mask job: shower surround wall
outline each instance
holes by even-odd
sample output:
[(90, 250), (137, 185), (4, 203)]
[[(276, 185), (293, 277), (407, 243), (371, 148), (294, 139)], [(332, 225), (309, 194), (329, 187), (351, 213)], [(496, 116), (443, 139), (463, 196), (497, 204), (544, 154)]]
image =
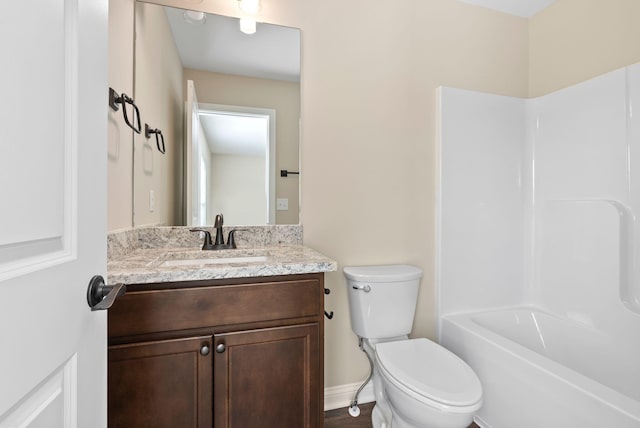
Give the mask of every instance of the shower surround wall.
[[(438, 198), (438, 259), (437, 285), (441, 342), (458, 346), (466, 341), (447, 337), (447, 319), (458, 313), (474, 313), (506, 308), (533, 307), (607, 336), (616, 353), (640, 353), (640, 163), (640, 63), (538, 98), (520, 99), (440, 87), (440, 186)], [(626, 372), (629, 382), (640, 384), (640, 362), (624, 367), (609, 367), (601, 356), (612, 349), (593, 348), (583, 358), (595, 358), (603, 373)], [(576, 348), (573, 337), (566, 337), (567, 353)], [(630, 404), (640, 415), (640, 402), (636, 396)], [(580, 372), (580, 356), (569, 368)], [(488, 409), (491, 394), (486, 394)]]
[(520, 99), (449, 88), (440, 88), (441, 125), (438, 256), (439, 306), (440, 315), (515, 305), (536, 305), (598, 327), (618, 327), (640, 322), (640, 150), (640, 63), (539, 98)]

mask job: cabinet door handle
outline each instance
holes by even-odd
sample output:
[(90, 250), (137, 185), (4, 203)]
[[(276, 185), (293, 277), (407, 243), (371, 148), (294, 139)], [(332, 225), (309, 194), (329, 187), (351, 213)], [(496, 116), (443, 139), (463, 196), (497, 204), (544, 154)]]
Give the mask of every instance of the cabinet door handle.
[(224, 343), (221, 343), (216, 346), (216, 352), (219, 353), (224, 353), (226, 349), (226, 347)]
[(200, 350), (200, 354), (204, 356), (206, 356), (210, 353), (210, 349), (208, 345), (203, 345)]

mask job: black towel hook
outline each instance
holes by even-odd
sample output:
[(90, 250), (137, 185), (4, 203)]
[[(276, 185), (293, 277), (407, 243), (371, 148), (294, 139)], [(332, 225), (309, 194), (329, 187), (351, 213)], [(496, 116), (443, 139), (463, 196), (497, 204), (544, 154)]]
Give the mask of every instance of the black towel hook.
[(165, 148), (164, 135), (163, 137), (162, 131), (156, 128), (157, 129), (151, 129), (148, 124), (145, 123), (145, 136), (148, 140), (149, 139), (151, 134), (155, 134), (156, 144), (158, 149), (160, 153), (165, 154), (166, 149)]
[[(133, 99), (123, 93), (119, 95), (116, 91), (109, 87), (109, 106), (115, 111), (119, 110), (118, 104), (122, 105), (123, 116), (126, 124), (135, 132), (139, 135), (141, 132), (141, 125), (139, 109), (135, 104)], [(125, 104), (129, 104), (133, 107), (134, 119), (135, 125), (130, 121), (128, 116), (127, 109)]]
[(288, 177), (288, 175), (299, 175), (300, 173), (295, 171), (281, 170), (280, 171), (280, 176), (283, 177)]
[[(324, 314), (330, 321), (334, 316), (334, 312), (332, 311), (328, 313), (325, 309)], [(328, 295), (329, 294), (331, 293), (331, 290), (327, 288), (324, 288), (324, 294)]]

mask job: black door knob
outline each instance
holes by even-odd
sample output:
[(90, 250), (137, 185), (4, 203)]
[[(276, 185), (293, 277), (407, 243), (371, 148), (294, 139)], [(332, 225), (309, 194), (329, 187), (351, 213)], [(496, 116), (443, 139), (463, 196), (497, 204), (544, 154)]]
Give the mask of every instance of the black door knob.
[(124, 295), (126, 291), (126, 287), (124, 284), (120, 283), (113, 285), (106, 285), (103, 276), (97, 275), (91, 278), (87, 291), (87, 302), (92, 311), (103, 310), (109, 309), (113, 304), (116, 298)]

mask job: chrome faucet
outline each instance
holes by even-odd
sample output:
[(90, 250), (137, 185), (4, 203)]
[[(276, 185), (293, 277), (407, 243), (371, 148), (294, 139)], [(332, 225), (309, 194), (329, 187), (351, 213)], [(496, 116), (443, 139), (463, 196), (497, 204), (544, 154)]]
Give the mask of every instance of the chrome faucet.
[(238, 229), (231, 230), (228, 235), (227, 243), (224, 242), (223, 229), (223, 214), (218, 214), (215, 218), (214, 226), (216, 230), (215, 243), (212, 239), (211, 234), (208, 230), (198, 228), (190, 229), (191, 232), (204, 232), (204, 242), (201, 250), (212, 250), (233, 249), (237, 248), (235, 241), (235, 233)]

